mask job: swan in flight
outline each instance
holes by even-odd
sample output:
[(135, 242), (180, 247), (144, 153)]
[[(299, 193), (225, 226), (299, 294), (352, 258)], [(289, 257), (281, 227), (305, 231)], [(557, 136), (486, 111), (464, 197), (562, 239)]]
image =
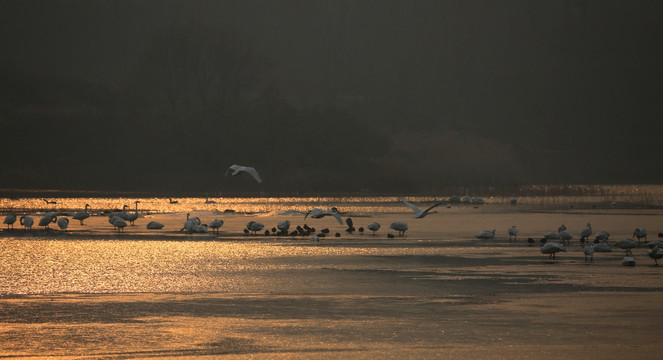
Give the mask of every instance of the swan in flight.
[(338, 223), (342, 225), (343, 223), (342, 219), (338, 212), (333, 210), (325, 210), (317, 208), (313, 208), (313, 209), (305, 214), (305, 219), (310, 215), (313, 219), (318, 219), (322, 218), (326, 216), (333, 216), (338, 222)]
[(13, 225), (16, 221), (17, 219), (15, 214), (11, 213), (10, 213), (5, 217), (4, 222), (4, 224), (6, 224), (8, 229), (9, 229), (10, 225), (13, 230)]
[(87, 210), (90, 206), (89, 204), (85, 204), (85, 208), (84, 211), (75, 213), (72, 217), (74, 219), (79, 220), (81, 225), (84, 225), (83, 221), (89, 217), (90, 217), (90, 215)]
[(27, 229), (31, 229), (34, 223), (34, 219), (31, 217), (27, 215), (25, 215), (20, 217), (20, 223), (27, 231)]
[(441, 205), (446, 204), (446, 201), (441, 201), (436, 203), (429, 207), (424, 210), (423, 210), (416, 206), (411, 203), (410, 203), (400, 196), (399, 199), (402, 202), (412, 210), (416, 213), (415, 214), (414, 218), (422, 218), (435, 211), (431, 212), (432, 209), (436, 207)]
[(262, 180), (255, 168), (237, 165), (232, 165), (227, 169), (226, 174), (226, 178), (228, 174), (232, 170), (231, 176), (235, 176), (243, 172), (250, 174), (258, 183), (262, 183)]

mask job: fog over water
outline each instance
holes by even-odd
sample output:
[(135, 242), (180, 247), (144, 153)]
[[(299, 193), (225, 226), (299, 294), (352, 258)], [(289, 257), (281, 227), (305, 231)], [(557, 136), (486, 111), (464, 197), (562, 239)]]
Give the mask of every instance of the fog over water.
[[(4, 46), (0, 69), (0, 123), (3, 128), (0, 149), (5, 156), (0, 174), (0, 188), (140, 191), (215, 194), (354, 192), (430, 194), (448, 188), (541, 183), (658, 183), (663, 174), (659, 165), (658, 135), (661, 131), (661, 67), (662, 3), (645, 1), (416, 1), (197, 1), (4, 1), (0, 3), (0, 39)], [(256, 166), (265, 181), (262, 187), (239, 178), (224, 179), (225, 169), (232, 164)]]

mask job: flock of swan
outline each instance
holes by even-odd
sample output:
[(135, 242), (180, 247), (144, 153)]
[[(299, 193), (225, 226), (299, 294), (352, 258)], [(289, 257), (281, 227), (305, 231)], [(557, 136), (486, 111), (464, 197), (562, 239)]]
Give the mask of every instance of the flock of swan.
[[(663, 243), (659, 241), (648, 242), (645, 228), (635, 228), (632, 239), (626, 239), (616, 242), (612, 245), (626, 251), (622, 264), (626, 266), (636, 265), (631, 251), (640, 245), (643, 238), (649, 249), (648, 254), (658, 266), (658, 259), (663, 258)], [(562, 224), (556, 232), (545, 233), (540, 239), (541, 253), (549, 255), (549, 259), (554, 260), (558, 252), (566, 252), (566, 246), (575, 236)], [(612, 247), (608, 244), (609, 234), (604, 231), (595, 233), (594, 245), (589, 243), (589, 238), (594, 231), (588, 222), (587, 226), (579, 231), (578, 236), (586, 261), (593, 261), (594, 252), (612, 252)], [(66, 231), (69, 225), (69, 216), (84, 225), (84, 220), (90, 217), (90, 205), (86, 204), (82, 211), (73, 213), (51, 212), (44, 214), (39, 220), (38, 225), (48, 229), (54, 222), (61, 230)], [(301, 226), (297, 225), (295, 230), (290, 230), (290, 221), (286, 220), (278, 223), (274, 228), (265, 230), (265, 235), (311, 236), (311, 240), (318, 241), (329, 234), (329, 229), (323, 229), (319, 232), (305, 224)], [(461, 202), (477, 204), (483, 203), (482, 198), (466, 196), (462, 198), (453, 195), (449, 200), (439, 201), (423, 210), (399, 196), (401, 202), (413, 211), (415, 220), (436, 212), (435, 208), (448, 203)], [(219, 218), (205, 224), (198, 218), (188, 215), (180, 231), (191, 233), (206, 233), (210, 231), (217, 234), (225, 222)], [(124, 205), (122, 211), (111, 213), (108, 219), (109, 223), (121, 233), (128, 225), (133, 225), (139, 216), (138, 209), (139, 201), (135, 201), (135, 212), (127, 212), (128, 205)], [(314, 208), (304, 213), (304, 218), (320, 219), (329, 216), (335, 218), (340, 225), (344, 224), (341, 215), (337, 208), (326, 209)], [(3, 220), (9, 230), (17, 220), (28, 231), (34, 224), (34, 219), (28, 215), (24, 215), (17, 219), (16, 214), (10, 213)], [(235, 176), (241, 173), (248, 173), (259, 183), (263, 182), (255, 168), (237, 165), (231, 165), (226, 173)], [(251, 220), (244, 229), (245, 234), (256, 234), (265, 228), (264, 224)], [(402, 237), (409, 228), (406, 222), (398, 221), (390, 224), (389, 229), (396, 231)], [(496, 229), (479, 231), (474, 237), (483, 240), (493, 240), (496, 235)], [(509, 241), (516, 241), (519, 232), (517, 226), (513, 225), (508, 228)], [(145, 227), (149, 230), (158, 230), (164, 228), (165, 224), (151, 220)], [(374, 234), (381, 228), (379, 223), (373, 222), (365, 227)], [(348, 234), (356, 231), (352, 219), (348, 217), (346, 221)], [(531, 247), (536, 241), (530, 236), (527, 241)], [(510, 203), (515, 206), (517, 199), (511, 198)], [(178, 202), (169, 197), (169, 202), (174, 204)], [(44, 199), (49, 205), (57, 202)], [(365, 228), (359, 227), (358, 232), (363, 233)], [(206, 204), (214, 203), (207, 197)], [(393, 239), (394, 234), (388, 233), (388, 237)], [(334, 235), (339, 238), (340, 233)]]
[[(635, 259), (631, 250), (640, 246), (643, 239), (649, 249), (647, 253), (649, 257), (653, 259), (658, 266), (658, 259), (663, 258), (663, 242), (659, 241), (660, 240), (648, 242), (646, 229), (637, 227), (634, 231), (631, 239), (624, 239), (616, 242), (612, 245), (625, 251), (625, 256), (622, 262), (623, 266), (635, 266)], [(585, 256), (585, 261), (593, 261), (593, 256), (595, 252), (612, 252), (612, 248), (608, 241), (610, 234), (605, 231), (600, 231), (595, 234), (594, 244), (590, 244), (589, 237), (593, 234), (593, 230), (589, 221), (586, 226), (578, 232), (579, 243)], [(565, 244), (569, 245), (570, 241), (574, 239), (573, 235), (563, 223), (556, 232), (550, 232), (543, 234), (539, 241), (541, 248), (541, 253), (548, 255), (551, 260), (556, 259), (556, 254), (560, 252), (566, 252)], [(483, 230), (474, 236), (478, 239), (487, 240), (495, 239), (496, 229), (491, 230)], [(509, 241), (515, 241), (519, 232), (517, 226), (513, 225), (507, 229), (509, 236)], [(527, 240), (531, 247), (537, 241), (530, 236)], [(658, 237), (663, 237), (663, 233), (659, 233)]]

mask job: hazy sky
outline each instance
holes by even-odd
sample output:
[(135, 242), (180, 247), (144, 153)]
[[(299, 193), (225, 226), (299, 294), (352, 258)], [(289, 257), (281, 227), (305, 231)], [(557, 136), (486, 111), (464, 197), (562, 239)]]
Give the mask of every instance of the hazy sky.
[[(159, 93), (144, 86), (143, 75), (159, 69), (155, 47), (157, 40), (195, 26), (201, 29), (191, 33), (205, 47), (223, 37), (224, 60), (241, 53), (253, 86), (246, 94), (273, 89), (282, 103), (304, 113), (296, 116), (319, 121), (325, 108), (348, 114), (367, 137), (380, 136), (390, 139), (379, 154), (361, 150), (366, 162), (422, 161), (432, 176), (456, 172), (446, 182), (460, 182), (479, 177), (516, 181), (505, 173), (533, 182), (660, 182), (658, 138), (661, 131), (661, 46), (663, 3), (652, 1), (374, 1), (1, 1), (0, 6), (0, 41), (3, 45), (2, 66), (6, 74), (2, 90), (3, 122), (13, 121), (29, 107), (56, 108), (59, 81), (82, 81), (116, 95), (123, 106), (138, 95), (149, 98)], [(290, 116), (264, 110), (269, 123), (277, 124)], [(71, 95), (61, 107), (96, 101)], [(258, 165), (267, 160), (245, 152), (246, 159)], [(118, 120), (115, 111), (99, 122)], [(192, 112), (182, 112), (181, 118), (191, 122)], [(348, 134), (348, 129), (331, 129), (331, 133)], [(62, 136), (76, 136), (76, 132), (63, 132)], [(319, 112), (305, 115), (312, 108)]]

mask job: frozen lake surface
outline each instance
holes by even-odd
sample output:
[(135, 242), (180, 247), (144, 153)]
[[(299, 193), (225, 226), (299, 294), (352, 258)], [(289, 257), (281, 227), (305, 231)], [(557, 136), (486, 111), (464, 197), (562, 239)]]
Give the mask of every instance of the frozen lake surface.
[[(622, 267), (623, 251), (596, 254), (593, 262), (585, 262), (577, 234), (589, 221), (595, 231), (609, 231), (611, 243), (631, 236), (636, 226), (648, 229), (650, 242), (663, 229), (661, 209), (653, 207), (586, 206), (541, 208), (497, 202), (483, 206), (449, 205), (422, 219), (412, 219), (413, 213), (392, 197), (384, 200), (304, 200), (231, 203), (204, 204), (205, 199), (178, 199), (179, 204), (157, 206), (157, 200), (140, 199), (140, 218), (120, 234), (108, 222), (108, 215), (93, 210), (120, 208), (134, 199), (57, 199), (59, 209), (80, 209), (89, 202), (94, 214), (82, 225), (72, 219), (66, 231), (22, 230), (17, 222), (14, 230), (3, 230), (0, 243), (0, 357), (131, 358), (170, 357), (285, 358), (438, 358), (459, 359), (658, 358), (662, 308), (663, 268), (655, 266), (644, 245), (633, 250), (637, 266)], [(311, 242), (310, 237), (247, 235), (242, 231), (248, 221), (259, 221), (269, 228), (286, 219), (294, 226), (305, 224), (342, 235)], [(383, 225), (374, 237), (369, 232), (348, 234), (332, 217), (305, 220), (301, 211), (316, 206), (336, 206), (353, 219), (356, 229), (375, 221)], [(564, 223), (576, 237), (555, 262), (540, 253), (538, 239)], [(225, 220), (220, 234), (187, 234), (180, 231), (188, 213), (207, 223), (217, 218)], [(410, 226), (404, 237), (387, 238), (389, 223), (405, 220)], [(33, 199), (34, 208), (25, 200), (16, 200), (38, 220), (42, 205)], [(478, 231), (496, 229), (496, 239), (483, 241), (473, 237)], [(506, 229), (513, 224), (521, 229), (517, 242), (509, 242)], [(147, 230), (144, 225), (153, 220), (166, 224), (162, 230)], [(410, 198), (423, 207), (436, 199)], [(538, 240), (532, 247), (524, 240), (530, 236)], [(232, 206), (235, 213), (222, 212)]]

